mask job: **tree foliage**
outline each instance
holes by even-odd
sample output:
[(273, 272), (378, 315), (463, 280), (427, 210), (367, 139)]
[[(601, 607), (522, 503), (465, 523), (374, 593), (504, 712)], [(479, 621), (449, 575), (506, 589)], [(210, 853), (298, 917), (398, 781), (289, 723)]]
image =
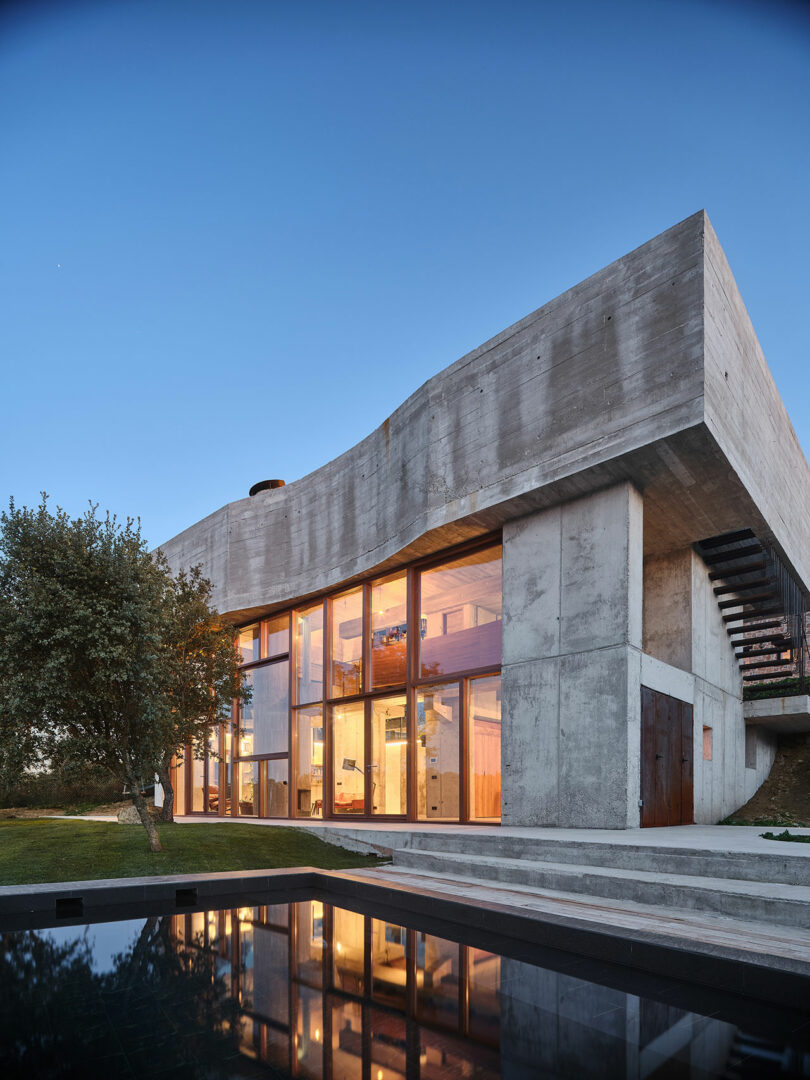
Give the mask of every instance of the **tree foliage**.
[(79, 761), (120, 779), (129, 789), (153, 850), (160, 850), (159, 836), (148, 810), (144, 790), (158, 773), (168, 778), (169, 761), (189, 741), (201, 754), (213, 724), (226, 717), (233, 697), (241, 695), (232, 627), (221, 626), (210, 606), (211, 589), (197, 568), (173, 578), (164, 557), (149, 553), (138, 524), (129, 518), (123, 525), (109, 514), (99, 518), (95, 505), (75, 520), (58, 508), (51, 514), (45, 496), (37, 509), (11, 507), (0, 516), (0, 745), (0, 774), (7, 759), (9, 774), (46, 757), (56, 767)]

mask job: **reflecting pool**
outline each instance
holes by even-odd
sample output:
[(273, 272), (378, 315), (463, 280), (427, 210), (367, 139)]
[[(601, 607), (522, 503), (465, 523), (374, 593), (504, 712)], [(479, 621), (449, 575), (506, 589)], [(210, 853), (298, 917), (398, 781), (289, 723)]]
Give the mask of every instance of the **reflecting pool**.
[(696, 991), (694, 1012), (684, 1006), (684, 988), (645, 978), (647, 994), (633, 992), (597, 964), (569, 955), (564, 964), (545, 967), (468, 942), (455, 941), (384, 917), (314, 900), (160, 915), (123, 921), (0, 933), (0, 1077), (299, 1077), (329, 1080), (433, 1080), (548, 1077), (667, 1078), (810, 1076), (807, 1016), (770, 1030), (762, 1012), (747, 1010), (757, 1021), (743, 1027), (726, 1008), (713, 1008), (709, 991)]

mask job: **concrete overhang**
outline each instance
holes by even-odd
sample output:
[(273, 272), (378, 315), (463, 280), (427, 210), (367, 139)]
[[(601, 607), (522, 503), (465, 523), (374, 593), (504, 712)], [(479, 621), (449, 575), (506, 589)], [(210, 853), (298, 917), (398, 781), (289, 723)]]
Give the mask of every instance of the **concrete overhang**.
[(791, 696), (748, 701), (744, 702), (744, 717), (747, 725), (763, 727), (776, 733), (785, 734), (801, 733), (810, 731), (810, 695), (804, 694)]
[(628, 479), (645, 497), (645, 552), (665, 553), (714, 535), (746, 527), (775, 546), (805, 591), (810, 577), (810, 471), (772, 379), (724, 255), (703, 210), (595, 274), (482, 345), (425, 383), (371, 435), (336, 459), (288, 486), (230, 503), (161, 546), (174, 569), (200, 562), (213, 583), (219, 611), (249, 619), (369, 574), (389, 570), (412, 559), (500, 528), (505, 521)]

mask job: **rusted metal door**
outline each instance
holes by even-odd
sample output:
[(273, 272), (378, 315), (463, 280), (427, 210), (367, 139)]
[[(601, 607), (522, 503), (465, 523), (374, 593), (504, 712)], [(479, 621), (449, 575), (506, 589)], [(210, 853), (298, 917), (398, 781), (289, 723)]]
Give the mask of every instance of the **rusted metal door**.
[(641, 827), (652, 827), (693, 823), (693, 706), (678, 699), (642, 686), (641, 693), (641, 785), (642, 802)]

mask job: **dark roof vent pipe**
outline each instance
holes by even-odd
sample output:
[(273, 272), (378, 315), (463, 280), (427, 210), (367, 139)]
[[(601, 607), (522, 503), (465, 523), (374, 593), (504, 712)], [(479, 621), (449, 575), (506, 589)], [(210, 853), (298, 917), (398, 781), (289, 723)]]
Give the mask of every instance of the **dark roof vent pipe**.
[(276, 489), (285, 486), (285, 481), (280, 479), (271, 479), (258, 482), (251, 487), (249, 491), (249, 496), (252, 497), (262, 491)]

